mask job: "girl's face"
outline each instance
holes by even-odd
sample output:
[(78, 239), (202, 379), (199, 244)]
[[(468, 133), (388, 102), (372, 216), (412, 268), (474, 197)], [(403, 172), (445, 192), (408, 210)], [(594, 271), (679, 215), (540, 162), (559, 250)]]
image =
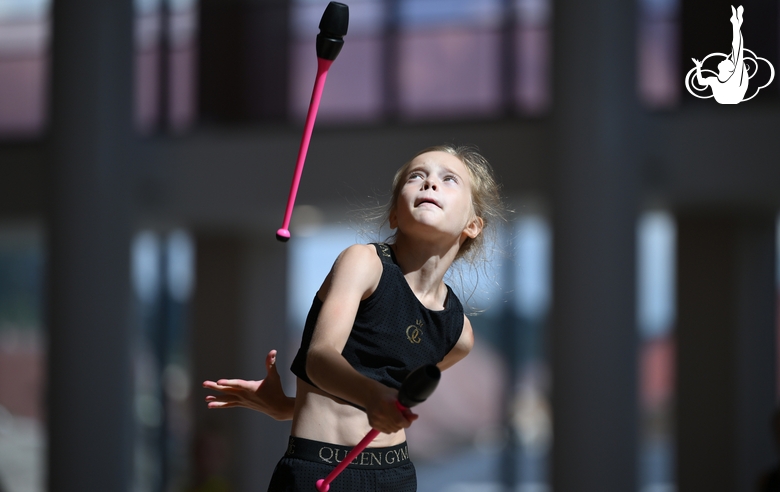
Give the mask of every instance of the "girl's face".
[(445, 152), (434, 151), (422, 154), (413, 159), (402, 179), (403, 184), (398, 197), (395, 208), (390, 215), (390, 226), (409, 234), (418, 229), (425, 232), (427, 237), (436, 232), (443, 234), (475, 238), (481, 230), (481, 220), (475, 216), (472, 201), (470, 172), (459, 158)]

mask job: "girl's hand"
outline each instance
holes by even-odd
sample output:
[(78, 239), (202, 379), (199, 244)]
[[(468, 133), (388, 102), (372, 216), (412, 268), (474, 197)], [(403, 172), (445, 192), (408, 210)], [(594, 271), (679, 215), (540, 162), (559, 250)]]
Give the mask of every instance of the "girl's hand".
[(240, 407), (252, 409), (266, 414), (277, 420), (288, 420), (292, 418), (294, 403), (294, 398), (287, 397), (284, 393), (279, 375), (275, 365), (277, 350), (271, 350), (266, 357), (267, 378), (258, 381), (235, 379), (221, 379), (217, 381), (203, 381), (203, 387), (221, 392), (218, 396), (210, 395), (205, 398), (209, 409)]
[(374, 386), (365, 408), (369, 422), (372, 428), (387, 434), (392, 434), (410, 426), (412, 422), (419, 417), (410, 410), (400, 411), (396, 404), (398, 392), (377, 382)]
[(693, 61), (697, 67), (700, 67), (702, 64), (703, 63), (694, 58), (692, 58)]

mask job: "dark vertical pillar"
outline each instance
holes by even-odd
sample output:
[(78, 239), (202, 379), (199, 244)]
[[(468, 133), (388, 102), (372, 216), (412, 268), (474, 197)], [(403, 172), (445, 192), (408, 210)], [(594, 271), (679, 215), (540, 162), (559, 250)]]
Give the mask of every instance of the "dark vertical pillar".
[[(295, 378), (288, 368), (295, 354), (289, 352), (287, 332), (287, 258), (288, 246), (277, 241), (272, 231), (267, 231), (261, 238), (252, 238), (245, 248), (242, 284), (242, 314), (239, 344), (236, 351), (240, 366), (240, 373), (256, 379), (265, 377), (266, 371), (264, 361), (269, 350), (278, 349), (278, 369), (284, 383)], [(242, 471), (239, 477), (240, 491), (252, 492), (265, 489), (275, 466), (286, 450), (290, 431), (290, 422), (277, 422), (264, 415), (259, 415), (254, 412), (242, 412), (240, 423), (243, 429), (239, 443), (240, 456), (237, 457)]]
[(735, 214), (683, 211), (677, 215), (678, 225), (677, 420), (677, 452), (678, 488), (679, 492), (708, 491), (753, 491), (760, 472), (772, 463), (773, 449), (769, 423), (776, 399), (776, 356), (775, 217), (773, 213)]
[(553, 24), (553, 137), (554, 163), (551, 173), (553, 205), (553, 287), (551, 349), (554, 438), (551, 475), (554, 492), (623, 492), (637, 489), (638, 411), (637, 382), (637, 330), (635, 324), (635, 234), (639, 187), (638, 129), (642, 115), (636, 98), (635, 65), (636, 24), (635, 3), (618, 0), (562, 0), (555, 4)]
[[(202, 0), (199, 4), (199, 110), (203, 120), (232, 123), (284, 119), (287, 115), (289, 68), (289, 30), (290, 2), (286, 0)], [(316, 63), (315, 54), (312, 50), (312, 64)], [(312, 35), (312, 41), (316, 35), (316, 30)]]
[[(195, 385), (194, 394), (206, 397), (199, 385), (205, 380), (239, 377), (238, 365), (235, 353), (239, 338), (241, 247), (238, 238), (222, 235), (196, 234), (196, 259), (195, 266), (196, 284), (192, 304), (192, 336), (191, 359)], [(202, 441), (215, 447), (213, 451), (224, 454), (213, 457), (214, 463), (198, 463), (200, 455), (196, 455), (193, 471), (197, 476), (208, 467), (211, 473), (220, 475), (231, 483), (233, 489), (238, 475), (234, 457), (239, 430), (235, 417), (236, 410), (208, 410), (202, 398), (194, 397), (193, 401), (195, 418), (194, 437), (197, 446)], [(195, 481), (208, 478), (196, 476)]]
[[(193, 305), (192, 359), (197, 394), (205, 396), (205, 391), (198, 389), (202, 380), (223, 378), (260, 379), (265, 377), (265, 355), (273, 348), (279, 350), (279, 371), (283, 378), (290, 376), (285, 360), (292, 360), (286, 352), (286, 250), (271, 234), (267, 241), (250, 239), (232, 234), (202, 234), (197, 236), (196, 287)], [(196, 433), (207, 432), (220, 435), (226, 442), (225, 471), (233, 490), (250, 492), (266, 487), (274, 467), (286, 448), (289, 424), (277, 422), (264, 414), (242, 409), (207, 410), (202, 398), (195, 398)]]
[[(250, 1), (246, 3), (246, 17), (241, 27), (246, 31), (244, 51), (245, 55), (244, 62), (246, 66), (242, 89), (246, 95), (246, 106), (253, 121), (283, 121), (288, 115), (288, 107), (290, 80), (289, 69), (291, 33), (289, 28), (291, 15), (290, 10), (291, 0), (266, 0), (264, 1)], [(311, 63), (316, 66), (316, 53), (313, 47), (315, 38), (319, 31), (315, 29), (311, 34), (312, 44)]]
[(53, 5), (50, 153), (48, 192), (48, 276), (47, 322), (49, 333), (47, 412), (48, 416), (48, 490), (103, 490), (130, 491), (132, 455), (132, 394), (130, 324), (128, 317), (129, 291), (129, 252), (131, 217), (128, 166), (132, 149), (132, 99), (133, 9), (131, 0), (67, 0)]

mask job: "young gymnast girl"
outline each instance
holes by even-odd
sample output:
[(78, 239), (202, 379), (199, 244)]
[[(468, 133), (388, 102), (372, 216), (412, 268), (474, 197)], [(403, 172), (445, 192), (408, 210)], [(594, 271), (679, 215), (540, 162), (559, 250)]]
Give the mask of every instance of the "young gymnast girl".
[(290, 368), (297, 377), (296, 398), (285, 396), (276, 367), (276, 351), (271, 351), (266, 358), (267, 378), (260, 381), (231, 380), (205, 381), (202, 386), (220, 392), (206, 397), (209, 408), (247, 407), (281, 420), (292, 419), (291, 435), (287, 452), (277, 465), (268, 490), (274, 492), (314, 491), (317, 479), (324, 478), (373, 427), (382, 433), (330, 484), (333, 491), (415, 492), (416, 476), (405, 442), (405, 430), (418, 416), (410, 411), (401, 412), (395, 404), (401, 383), (412, 370), (424, 364), (436, 364), (442, 371), (467, 356), (474, 343), (472, 328), (456, 295), (444, 281), (445, 274), (455, 260), (463, 258), (467, 261), (484, 254), (484, 235), (503, 214), (497, 185), (488, 162), (470, 147), (438, 146), (423, 150), (396, 172), (391, 199), (386, 210), (386, 220), (395, 232), (387, 244), (352, 245), (340, 254), (317, 293), (305, 324), (301, 346)]

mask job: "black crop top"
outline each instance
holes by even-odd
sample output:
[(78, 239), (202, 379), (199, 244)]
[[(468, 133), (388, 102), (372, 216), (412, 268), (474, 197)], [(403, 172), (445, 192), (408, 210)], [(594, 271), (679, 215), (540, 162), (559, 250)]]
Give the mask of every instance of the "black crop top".
[[(462, 304), (448, 285), (444, 310), (432, 311), (423, 306), (411, 289), (397, 264), (391, 248), (385, 244), (374, 244), (383, 265), (381, 277), (376, 289), (369, 297), (360, 302), (351, 333), (342, 352), (346, 360), (360, 373), (397, 390), (409, 372), (422, 365), (438, 363), (449, 353), (460, 337), (464, 323), (464, 313)], [(322, 303), (316, 295), (306, 320), (301, 345), (290, 369), (296, 376), (313, 385), (306, 371), (306, 357)]]

